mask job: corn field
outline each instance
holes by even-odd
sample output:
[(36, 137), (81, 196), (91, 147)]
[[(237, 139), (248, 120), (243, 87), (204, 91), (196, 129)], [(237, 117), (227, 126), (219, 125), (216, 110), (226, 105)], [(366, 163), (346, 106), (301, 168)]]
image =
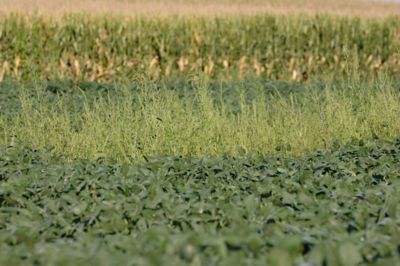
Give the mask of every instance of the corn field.
[(256, 16), (252, 17), (240, 16), (208, 18), (186, 18), (180, 17), (152, 18), (138, 18), (68, 15), (58, 19), (38, 16), (8, 15), (0, 20), (0, 80), (12, 78), (17, 80), (60, 79), (103, 81), (128, 80), (139, 77), (156, 80), (193, 76), (201, 74), (217, 79), (258, 78), (301, 81), (326, 76), (345, 78), (356, 73), (361, 77), (374, 77), (383, 72), (392, 78), (400, 73), (400, 20), (396, 17), (369, 19), (321, 16)]

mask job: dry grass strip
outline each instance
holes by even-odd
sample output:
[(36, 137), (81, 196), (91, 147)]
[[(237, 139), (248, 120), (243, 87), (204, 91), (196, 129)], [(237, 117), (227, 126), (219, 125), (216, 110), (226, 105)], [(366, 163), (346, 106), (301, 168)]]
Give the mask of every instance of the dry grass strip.
[(282, 14), (286, 15), (297, 14), (310, 14), (312, 15), (321, 13), (342, 16), (351, 16), (382, 17), (390, 15), (400, 15), (400, 4), (378, 2), (374, 2), (367, 0), (337, 0), (333, 1), (321, 0), (222, 0), (211, 1), (207, 0), (98, 0), (1, 0), (0, 9), (0, 14), (4, 16), (10, 13), (35, 14), (54, 17), (61, 16), (67, 13), (82, 13), (94, 15), (102, 15), (107, 14), (112, 15), (135, 16), (139, 15), (152, 16), (167, 16), (171, 15), (190, 16), (208, 16), (231, 15), (251, 15), (267, 13), (272, 14)]

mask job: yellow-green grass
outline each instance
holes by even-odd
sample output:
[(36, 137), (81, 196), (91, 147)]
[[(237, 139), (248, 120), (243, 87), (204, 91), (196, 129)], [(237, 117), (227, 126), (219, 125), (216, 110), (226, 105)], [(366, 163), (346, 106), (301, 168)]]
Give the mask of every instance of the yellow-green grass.
[(109, 160), (126, 161), (132, 162), (153, 156), (168, 155), (196, 156), (263, 154), (278, 152), (287, 155), (300, 155), (319, 148), (329, 148), (335, 141), (346, 142), (352, 139), (378, 138), (383, 139), (392, 139), (400, 136), (400, 96), (390, 84), (382, 81), (378, 87), (372, 84), (363, 86), (353, 84), (344, 89), (326, 89), (322, 91), (309, 88), (303, 92), (283, 96), (278, 93), (267, 95), (260, 89), (256, 97), (250, 101), (246, 100), (246, 89), (239, 92), (242, 96), (236, 107), (231, 105), (222, 97), (212, 96), (205, 82), (199, 81), (194, 95), (179, 96), (176, 91), (164, 89), (155, 90), (144, 83), (140, 92), (133, 92), (127, 89), (123, 89), (124, 97), (103, 96), (94, 101), (84, 100), (84, 108), (78, 111), (66, 97), (61, 96), (54, 100), (48, 100), (39, 89), (33, 97), (24, 92), (20, 97), (21, 109), (10, 117), (4, 114), (0, 116), (0, 145), (11, 145), (16, 144), (38, 148), (53, 147), (53, 153), (63, 155), (70, 159), (104, 157)]

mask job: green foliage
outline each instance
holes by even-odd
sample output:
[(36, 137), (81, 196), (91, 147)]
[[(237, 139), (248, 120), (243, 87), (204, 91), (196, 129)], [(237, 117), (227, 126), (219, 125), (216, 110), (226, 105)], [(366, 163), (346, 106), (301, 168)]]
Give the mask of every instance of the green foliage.
[(304, 80), (325, 75), (340, 77), (352, 76), (356, 72), (364, 78), (375, 76), (382, 71), (393, 77), (399, 74), (400, 64), (398, 54), (400, 45), (399, 36), (400, 20), (396, 17), (380, 19), (341, 18), (325, 16), (266, 16), (244, 17), (186, 18), (173, 17), (163, 18), (131, 18), (109, 17), (69, 16), (58, 19), (43, 17), (24, 17), (15, 15), (2, 18), (0, 22), (0, 80), (10, 77), (18, 79), (66, 79), (106, 81), (131, 79), (138, 76), (154, 79), (162, 79), (168, 77), (187, 77), (202, 73), (217, 79), (232, 79), (244, 77), (258, 77), (277, 80)]
[[(379, 19), (344, 18), (320, 16), (274, 16), (195, 18), (135, 18), (68, 16), (59, 19), (34, 16), (8, 15), (0, 20), (0, 80), (12, 78), (22, 82), (0, 82), (0, 265), (361, 265), (395, 265), (400, 259), (400, 139), (400, 98), (398, 82), (393, 80), (399, 73), (400, 23), (398, 17)], [(299, 83), (271, 82), (264, 79), (274, 80), (315, 81)], [(350, 82), (331, 82), (349, 77)], [(97, 81), (114, 81), (119, 83), (105, 84)]]
[(160, 157), (135, 165), (122, 163), (112, 164), (100, 160), (67, 162), (63, 157), (55, 157), (47, 150), (40, 151), (14, 146), (0, 147), (0, 265), (7, 265), (218, 265), (358, 265), (395, 264), (399, 261), (400, 233), (400, 142), (365, 142), (359, 141), (336, 147), (332, 151), (321, 150), (301, 158), (264, 157), (260, 158), (207, 157), (201, 158)]
[(180, 84), (141, 82), (132, 84), (96, 85), (84, 84), (71, 86), (53, 83), (44, 83), (25, 88), (13, 85), (2, 90), (4, 100), (9, 94), (11, 100), (7, 101), (4, 112), (0, 112), (0, 144), (7, 145), (17, 143), (23, 146), (38, 148), (53, 147), (54, 154), (62, 154), (71, 159), (83, 158), (92, 159), (102, 156), (112, 160), (134, 162), (150, 156), (169, 155), (197, 156), (262, 154), (273, 153), (300, 155), (317, 149), (330, 147), (335, 140), (342, 143), (354, 139), (392, 139), (400, 136), (400, 96), (394, 83), (382, 81), (375, 83), (337, 83), (298, 85), (264, 82), (210, 83), (201, 80)]

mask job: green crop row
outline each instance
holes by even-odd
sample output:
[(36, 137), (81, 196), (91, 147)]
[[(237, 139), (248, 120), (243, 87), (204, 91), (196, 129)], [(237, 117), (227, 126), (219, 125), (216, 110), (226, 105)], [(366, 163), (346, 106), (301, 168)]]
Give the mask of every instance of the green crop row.
[(52, 82), (43, 82), (27, 86), (7, 83), (0, 87), (0, 145), (19, 145), (38, 148), (53, 147), (54, 154), (62, 154), (69, 159), (94, 159), (100, 157), (118, 161), (135, 162), (152, 156), (165, 155), (202, 156), (262, 154), (273, 153), (299, 155), (321, 148), (330, 147), (336, 140), (342, 143), (352, 139), (392, 139), (400, 136), (400, 95), (397, 83), (381, 81), (373, 83), (306, 83), (302, 86), (266, 82), (208, 83), (202, 79), (187, 83), (173, 85), (161, 82), (147, 82), (106, 85), (86, 83), (67, 84)]
[(105, 163), (100, 160), (67, 162), (61, 157), (56, 158), (45, 150), (41, 152), (16, 146), (0, 147), (0, 265), (220, 265), (397, 265), (400, 259), (400, 203), (400, 141), (389, 143), (378, 142), (349, 144), (331, 151), (322, 151), (297, 159), (269, 157), (255, 159), (215, 158), (201, 158), (163, 157), (138, 165)]
[(59, 19), (44, 17), (26, 17), (14, 15), (2, 18), (0, 22), (0, 80), (10, 77), (23, 80), (36, 79), (64, 79), (105, 81), (130, 79), (140, 77), (159, 79), (167, 77), (184, 77), (196, 75), (201, 73), (217, 79), (231, 79), (243, 77), (292, 80), (300, 81), (323, 75), (343, 77), (355, 74), (364, 77), (372, 77), (383, 72), (392, 77), (400, 73), (399, 49), (400, 45), (400, 21), (398, 17), (379, 19), (342, 18), (323, 16), (275, 16), (196, 18), (169, 17), (165, 18), (132, 18), (69, 16)]

